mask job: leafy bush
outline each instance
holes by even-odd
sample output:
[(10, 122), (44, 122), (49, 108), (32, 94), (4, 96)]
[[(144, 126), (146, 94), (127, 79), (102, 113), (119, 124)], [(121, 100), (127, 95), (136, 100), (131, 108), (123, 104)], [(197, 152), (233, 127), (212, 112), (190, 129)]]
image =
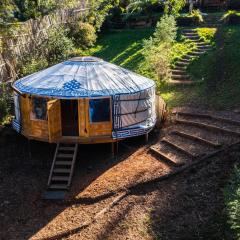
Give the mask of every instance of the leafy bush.
[(49, 64), (52, 64), (57, 63), (68, 58), (69, 54), (72, 50), (73, 48), (73, 44), (72, 40), (67, 37), (67, 32), (63, 27), (59, 27), (57, 28), (53, 28), (48, 30), (48, 37), (43, 43), (41, 46), (42, 51)]
[(70, 36), (73, 37), (74, 42), (76, 46), (84, 48), (90, 47), (94, 45), (96, 41), (97, 38), (95, 29), (92, 25), (88, 23), (79, 22), (70, 26)]
[(215, 36), (216, 34), (216, 30), (217, 32), (216, 28), (199, 28), (198, 27), (197, 32), (200, 37), (200, 39), (204, 41), (205, 43), (212, 44), (214, 43)]
[(174, 17), (169, 15), (164, 15), (161, 19), (157, 24), (155, 32), (152, 37), (148, 40), (144, 40), (144, 49), (143, 53), (145, 57), (147, 63), (150, 70), (155, 72), (160, 80), (164, 81), (170, 78), (170, 65), (171, 57), (170, 55), (172, 47), (177, 35), (177, 31), (175, 19)]
[(3, 124), (4, 121), (5, 123), (7, 119), (9, 119), (10, 114), (11, 110), (10, 106), (11, 96), (11, 92), (9, 88), (9, 87), (6, 86), (6, 84), (0, 84), (0, 124)]
[(26, 57), (25, 61), (23, 61), (19, 67), (19, 74), (21, 77), (32, 74), (33, 73), (37, 72), (47, 67), (48, 65), (48, 63), (46, 59), (41, 57), (39, 58), (30, 57)]
[(174, 43), (174, 44), (171, 51), (171, 65), (173, 65), (174, 66), (176, 62), (184, 57), (184, 56), (193, 51), (196, 49), (197, 49), (196, 43), (193, 42), (189, 40), (185, 39), (181, 42)]
[(228, 218), (228, 222), (232, 230), (234, 230), (238, 240), (240, 237), (240, 168), (235, 167), (234, 172), (232, 176), (229, 184), (225, 189), (225, 199), (226, 207)]

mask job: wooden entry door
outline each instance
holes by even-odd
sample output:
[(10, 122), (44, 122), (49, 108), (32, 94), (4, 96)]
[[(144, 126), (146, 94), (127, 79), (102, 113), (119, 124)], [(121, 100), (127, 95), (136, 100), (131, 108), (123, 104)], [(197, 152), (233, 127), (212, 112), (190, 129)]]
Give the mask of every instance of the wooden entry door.
[(47, 105), (48, 117), (48, 122), (49, 140), (50, 142), (54, 142), (58, 141), (61, 136), (61, 111), (60, 100), (56, 99), (54, 100), (52, 100), (48, 101)]
[(78, 116), (78, 101), (76, 100), (61, 100), (61, 113), (62, 131), (62, 136), (79, 136)]

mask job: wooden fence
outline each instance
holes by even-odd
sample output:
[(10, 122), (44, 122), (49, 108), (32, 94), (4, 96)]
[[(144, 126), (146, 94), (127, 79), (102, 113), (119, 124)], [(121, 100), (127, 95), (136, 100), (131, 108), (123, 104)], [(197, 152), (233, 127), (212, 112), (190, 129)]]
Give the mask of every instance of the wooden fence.
[[(12, 81), (16, 79), (17, 75), (16, 66), (18, 61), (21, 61), (25, 54), (29, 53), (45, 39), (47, 38), (47, 30), (52, 27), (57, 26), (71, 22), (74, 22), (80, 19), (84, 19), (89, 12), (89, 7), (86, 1), (83, 0), (78, 8), (73, 9), (57, 10), (53, 14), (45, 16), (43, 18), (35, 20), (29, 20), (23, 23), (19, 24), (19, 26), (16, 34), (9, 36), (0, 37), (0, 84), (1, 83)], [(2, 45), (2, 52), (1, 50)]]

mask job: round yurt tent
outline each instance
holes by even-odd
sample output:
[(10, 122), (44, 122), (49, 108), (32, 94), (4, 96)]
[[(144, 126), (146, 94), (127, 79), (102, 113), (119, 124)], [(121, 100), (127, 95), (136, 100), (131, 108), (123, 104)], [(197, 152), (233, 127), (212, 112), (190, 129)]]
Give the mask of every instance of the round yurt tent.
[(58, 142), (65, 139), (72, 140), (81, 143), (91, 143), (112, 142), (122, 139), (146, 134), (153, 129), (156, 122), (155, 97), (155, 82), (149, 79), (115, 65), (94, 57), (76, 57), (51, 67), (18, 80), (13, 83), (15, 109), (16, 115), (13, 124), (14, 128), (28, 138), (50, 142)]

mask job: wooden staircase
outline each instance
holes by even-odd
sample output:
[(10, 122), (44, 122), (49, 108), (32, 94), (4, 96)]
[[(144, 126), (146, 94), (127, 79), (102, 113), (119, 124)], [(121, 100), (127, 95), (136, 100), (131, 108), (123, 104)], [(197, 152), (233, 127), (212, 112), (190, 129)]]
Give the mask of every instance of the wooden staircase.
[(62, 143), (58, 143), (55, 152), (54, 158), (52, 164), (50, 173), (48, 181), (48, 189), (51, 190), (66, 190), (70, 187), (74, 169), (74, 167), (77, 155), (78, 148), (78, 144), (75, 143), (71, 144)]

